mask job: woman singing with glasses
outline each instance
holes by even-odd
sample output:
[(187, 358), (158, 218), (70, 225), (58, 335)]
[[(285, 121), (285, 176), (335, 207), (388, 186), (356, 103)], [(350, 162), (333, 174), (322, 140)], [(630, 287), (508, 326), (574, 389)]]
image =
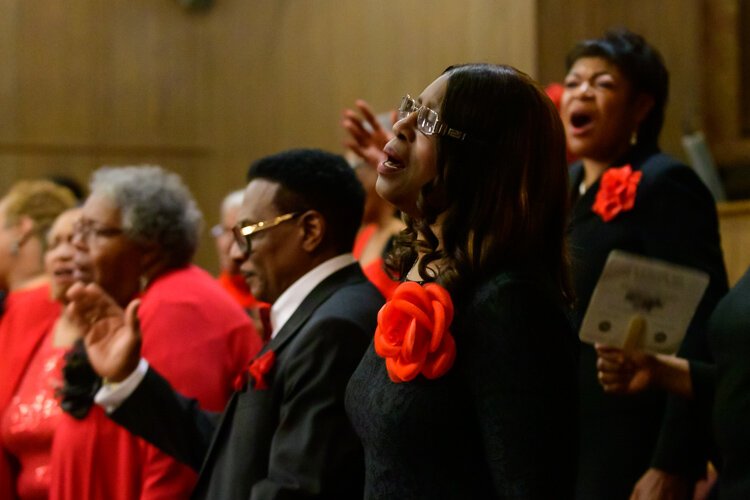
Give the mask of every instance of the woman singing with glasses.
[(384, 149), (387, 157), (378, 168), (377, 192), (403, 212), (407, 226), (389, 254), (388, 264), (405, 279), (380, 312), (374, 340), (347, 387), (347, 411), (364, 446), (366, 465), (365, 498), (572, 498), (576, 436), (576, 340), (564, 315), (572, 296), (568, 275), (564, 237), (567, 214), (567, 177), (563, 128), (556, 109), (536, 83), (520, 71), (507, 66), (474, 64), (450, 67), (418, 96), (402, 98), (393, 138)]

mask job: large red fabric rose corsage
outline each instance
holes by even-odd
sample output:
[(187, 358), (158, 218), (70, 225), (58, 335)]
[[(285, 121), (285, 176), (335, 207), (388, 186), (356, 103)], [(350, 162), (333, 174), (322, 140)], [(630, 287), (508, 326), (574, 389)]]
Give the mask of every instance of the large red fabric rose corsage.
[(374, 338), (374, 346), (377, 354), (386, 359), (386, 368), (391, 380), (397, 383), (413, 380), (420, 373), (429, 379), (435, 379), (445, 374), (452, 367), (456, 354), (455, 340), (448, 330), (453, 318), (453, 303), (447, 291), (439, 285), (431, 283), (422, 286), (414, 282), (404, 282), (395, 289), (391, 298), (378, 312), (378, 323)]
[(600, 182), (600, 186), (592, 210), (600, 216), (603, 221), (607, 222), (611, 220), (621, 212), (631, 210), (634, 205), (638, 183), (640, 182), (642, 175), (642, 171), (633, 171), (631, 165), (629, 164), (622, 167), (614, 168), (610, 168), (603, 173)]
[(252, 378), (254, 383), (253, 386), (256, 390), (264, 390), (269, 387), (264, 377), (270, 371), (274, 364), (276, 359), (275, 353), (272, 349), (262, 355), (256, 358), (250, 363), (248, 368), (235, 378), (234, 385), (235, 390), (241, 390), (248, 378), (248, 373)]

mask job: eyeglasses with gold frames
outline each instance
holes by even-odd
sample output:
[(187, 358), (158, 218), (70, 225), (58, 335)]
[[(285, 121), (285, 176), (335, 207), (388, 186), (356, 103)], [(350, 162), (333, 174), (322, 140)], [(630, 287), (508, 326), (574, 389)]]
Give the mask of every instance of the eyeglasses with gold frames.
[(260, 232), (274, 227), (286, 221), (293, 219), (303, 212), (292, 212), (286, 214), (280, 215), (271, 220), (251, 224), (247, 224), (247, 221), (243, 221), (233, 226), (232, 230), (235, 242), (244, 255), (249, 255), (252, 249), (251, 240), (251, 236)]

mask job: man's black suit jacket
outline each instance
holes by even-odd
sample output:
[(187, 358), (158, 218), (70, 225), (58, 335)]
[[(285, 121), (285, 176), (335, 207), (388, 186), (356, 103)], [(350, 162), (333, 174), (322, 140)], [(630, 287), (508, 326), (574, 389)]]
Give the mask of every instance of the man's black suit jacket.
[(265, 377), (268, 389), (255, 389), (252, 383), (233, 395), (221, 416), (199, 410), (196, 402), (180, 396), (151, 368), (134, 393), (111, 415), (114, 420), (201, 472), (193, 497), (209, 499), (336, 498), (361, 498), (363, 493), (363, 456), (360, 442), (353, 431), (344, 411), (344, 394), (347, 383), (372, 338), (383, 297), (366, 279), (356, 263), (330, 275), (310, 293), (274, 338), (264, 347), (259, 356), (272, 349), (276, 356), (275, 363)]

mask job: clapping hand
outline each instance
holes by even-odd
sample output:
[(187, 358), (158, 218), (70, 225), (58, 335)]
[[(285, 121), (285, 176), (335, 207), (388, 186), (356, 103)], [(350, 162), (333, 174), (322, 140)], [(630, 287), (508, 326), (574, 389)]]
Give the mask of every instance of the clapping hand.
[(66, 293), (70, 302), (65, 310), (65, 314), (77, 329), (83, 338), (89, 360), (95, 371), (101, 376), (112, 382), (118, 382), (124, 379), (134, 371), (138, 364), (140, 357), (141, 337), (137, 314), (139, 300), (132, 301), (125, 311), (96, 284), (75, 283)]

